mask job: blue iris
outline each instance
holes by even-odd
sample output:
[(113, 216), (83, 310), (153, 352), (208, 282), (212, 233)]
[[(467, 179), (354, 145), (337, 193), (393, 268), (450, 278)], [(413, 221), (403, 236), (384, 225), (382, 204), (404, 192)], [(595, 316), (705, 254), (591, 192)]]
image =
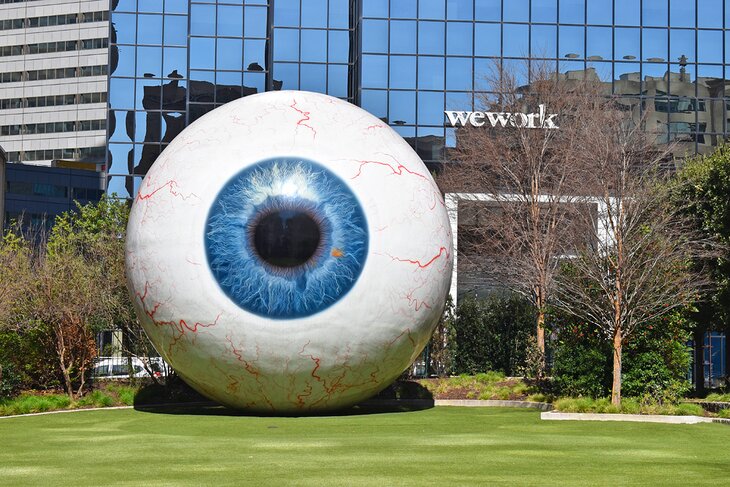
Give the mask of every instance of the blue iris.
[(322, 311), (343, 297), (357, 281), (366, 260), (369, 239), (366, 218), (357, 199), (344, 181), (322, 166), (312, 161), (292, 158), (276, 158), (262, 161), (243, 170), (228, 181), (217, 196), (210, 210), (206, 224), (205, 239), (206, 252), (211, 271), (224, 293), (240, 307), (260, 316), (276, 319), (302, 318)]

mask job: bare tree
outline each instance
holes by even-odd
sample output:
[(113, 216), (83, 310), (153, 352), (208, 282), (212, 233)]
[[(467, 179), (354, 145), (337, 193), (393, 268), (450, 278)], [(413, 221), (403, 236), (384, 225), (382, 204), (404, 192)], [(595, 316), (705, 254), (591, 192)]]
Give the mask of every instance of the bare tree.
[(481, 256), (471, 265), (483, 267), (485, 255), (489, 259), (486, 271), (494, 281), (528, 298), (535, 308), (537, 345), (544, 366), (546, 311), (555, 289), (555, 276), (559, 270), (560, 256), (572, 251), (570, 232), (576, 205), (584, 191), (580, 166), (584, 162), (577, 152), (591, 132), (584, 121), (601, 110), (606, 101), (601, 83), (585, 76), (570, 80), (556, 76), (553, 65), (534, 63), (529, 66), (531, 83), (527, 86), (519, 86), (519, 74), (496, 65), (492, 74), (485, 80), (489, 93), (481, 95), (476, 101), (477, 108), (491, 113), (476, 115), (476, 127), (469, 123), (457, 129), (457, 148), (453, 155), (456, 163), (446, 166), (440, 180), (443, 189), (450, 192), (477, 193), (488, 196), (489, 204), (471, 205), (473, 224), (466, 239), (460, 239), (460, 263), (471, 254)]
[(73, 399), (83, 393), (88, 381), (88, 372), (96, 356), (95, 333), (110, 326), (130, 319), (131, 307), (123, 276), (124, 245), (123, 238), (127, 209), (125, 203), (104, 199), (98, 204), (79, 206), (78, 211), (58, 216), (50, 233), (42, 232), (30, 237), (7, 233), (0, 248), (0, 257), (9, 267), (0, 271), (0, 290), (12, 286), (14, 279), (11, 270), (23, 283), (23, 292), (3, 293), (0, 302), (0, 326), (13, 328), (19, 331), (32, 328), (40, 330), (49, 354), (54, 357), (66, 392)]
[(611, 342), (613, 351), (613, 372), (612, 403), (620, 406), (622, 377), (622, 348), (638, 330), (656, 318), (693, 302), (710, 281), (703, 269), (696, 264), (702, 257), (718, 253), (718, 245), (696, 229), (695, 223), (670, 201), (668, 185), (664, 184), (669, 175), (663, 166), (670, 158), (671, 146), (656, 144), (639, 121), (627, 119), (620, 107), (608, 105), (592, 119), (586, 122), (592, 135), (577, 146), (588, 170), (581, 175), (584, 186), (591, 194), (592, 210), (580, 212), (582, 238), (576, 257), (567, 263), (565, 271), (558, 276), (555, 303), (563, 310), (600, 329), (604, 337)]

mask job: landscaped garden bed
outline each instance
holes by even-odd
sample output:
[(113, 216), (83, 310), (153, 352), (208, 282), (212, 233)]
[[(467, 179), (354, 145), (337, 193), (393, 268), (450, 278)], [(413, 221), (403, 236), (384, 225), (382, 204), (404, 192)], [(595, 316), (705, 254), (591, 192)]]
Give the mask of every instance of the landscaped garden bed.
[(14, 398), (0, 399), (0, 416), (5, 416), (46, 412), (62, 410), (97, 408), (133, 405), (138, 388), (122, 384), (111, 383), (105, 384), (76, 400), (72, 400), (68, 395), (54, 391), (27, 391)]

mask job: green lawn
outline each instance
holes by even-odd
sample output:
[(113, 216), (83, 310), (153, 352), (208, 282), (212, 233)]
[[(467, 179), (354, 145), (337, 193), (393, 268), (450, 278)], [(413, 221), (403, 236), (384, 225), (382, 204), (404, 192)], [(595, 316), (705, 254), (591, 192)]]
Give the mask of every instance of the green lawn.
[(417, 485), (730, 485), (730, 427), (719, 424), (681, 425), (540, 421), (538, 412), (527, 410), (442, 407), (414, 412), (290, 418), (203, 414), (167, 414), (125, 410), (84, 412), (20, 418), (0, 419), (0, 485), (128, 485), (133, 486), (182, 485)]

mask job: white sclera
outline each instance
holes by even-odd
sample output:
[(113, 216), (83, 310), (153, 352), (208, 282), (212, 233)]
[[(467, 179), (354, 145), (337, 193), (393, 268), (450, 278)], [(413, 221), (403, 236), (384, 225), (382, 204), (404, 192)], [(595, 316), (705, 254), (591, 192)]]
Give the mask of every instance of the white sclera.
[[(257, 411), (293, 413), (342, 408), (368, 398), (391, 383), (422, 351), (439, 319), (449, 287), (453, 258), (449, 222), (441, 194), (425, 166), (409, 145), (385, 123), (354, 105), (325, 95), (307, 92), (281, 91), (248, 96), (214, 110), (188, 127), (168, 146), (148, 172), (132, 207), (127, 236), (127, 280), (140, 321), (159, 352), (194, 389), (225, 405)], [(369, 250), (361, 275), (348, 293), (325, 310), (303, 318), (284, 320), (261, 317), (241, 309), (221, 289), (210, 270), (204, 245), (206, 218), (220, 190), (231, 178), (250, 165), (276, 157), (302, 158), (322, 164), (346, 183), (359, 201), (368, 222)]]

